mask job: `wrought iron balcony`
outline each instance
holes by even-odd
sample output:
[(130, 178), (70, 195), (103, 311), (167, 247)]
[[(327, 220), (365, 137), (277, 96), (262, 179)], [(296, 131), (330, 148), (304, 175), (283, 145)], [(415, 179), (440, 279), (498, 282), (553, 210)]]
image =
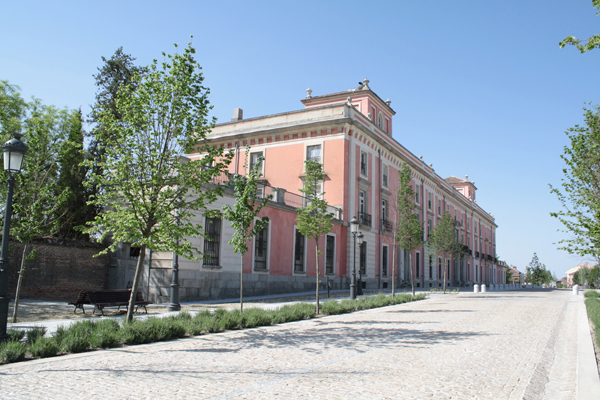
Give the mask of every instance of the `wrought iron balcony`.
[(382, 230), (385, 232), (393, 232), (393, 225), (391, 221), (384, 219), (382, 219)]
[(371, 215), (363, 212), (359, 212), (358, 215), (359, 224), (365, 226), (371, 227), (372, 225), (372, 219)]

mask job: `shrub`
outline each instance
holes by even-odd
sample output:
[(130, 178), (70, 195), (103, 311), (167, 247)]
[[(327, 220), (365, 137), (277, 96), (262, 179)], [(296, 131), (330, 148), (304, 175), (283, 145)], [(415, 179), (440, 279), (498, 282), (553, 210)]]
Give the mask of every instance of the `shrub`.
[(66, 352), (71, 353), (78, 353), (82, 352), (87, 351), (91, 345), (89, 336), (83, 337), (77, 334), (71, 333), (66, 335), (61, 339), (60, 344), (61, 349)]
[(586, 290), (584, 294), (585, 298), (596, 298), (600, 297), (600, 293), (595, 290)]
[(17, 341), (10, 341), (10, 340), (0, 344), (0, 360), (4, 363), (11, 363), (21, 361), (25, 358), (26, 346), (25, 344)]
[(242, 316), (241, 325), (242, 328), (251, 328), (259, 326), (267, 326), (273, 324), (273, 317), (274, 313), (272, 311), (259, 308), (249, 308), (244, 311)]
[(228, 311), (224, 309), (220, 310), (226, 311), (219, 317), (219, 321), (223, 330), (230, 330), (239, 329), (241, 325), (242, 320), (242, 316), (240, 311), (236, 309), (234, 310)]
[(25, 330), (11, 329), (6, 331), (9, 336), (9, 339), (7, 340), (14, 341), (20, 341), (24, 338), (25, 334)]
[(45, 336), (47, 328), (43, 326), (37, 326), (27, 330), (26, 334), (27, 340), (30, 343), (35, 343), (37, 339)]
[(185, 336), (186, 332), (186, 327), (184, 323), (175, 319), (175, 317), (165, 318), (158, 318), (152, 317), (145, 320), (135, 320), (126, 324), (119, 330), (118, 335), (122, 343), (130, 345), (133, 344), (139, 344), (163, 341)]
[(60, 351), (60, 347), (55, 338), (50, 338), (40, 337), (34, 342), (29, 344), (28, 351), (35, 357), (42, 358), (53, 357), (57, 355)]

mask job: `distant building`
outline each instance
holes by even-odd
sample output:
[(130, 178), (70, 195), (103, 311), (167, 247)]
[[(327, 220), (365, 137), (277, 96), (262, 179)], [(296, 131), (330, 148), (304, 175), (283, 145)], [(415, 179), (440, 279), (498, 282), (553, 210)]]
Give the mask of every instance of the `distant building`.
[(568, 286), (573, 286), (574, 282), (573, 281), (574, 274), (582, 268), (592, 269), (591, 268), (593, 267), (589, 264), (584, 264), (582, 263), (572, 268), (567, 271), (566, 272), (567, 278), (567, 282)]

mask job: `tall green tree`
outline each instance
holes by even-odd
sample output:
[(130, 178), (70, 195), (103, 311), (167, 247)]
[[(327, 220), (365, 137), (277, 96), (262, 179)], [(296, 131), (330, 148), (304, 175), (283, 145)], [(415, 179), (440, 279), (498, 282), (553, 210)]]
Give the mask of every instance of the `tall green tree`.
[(551, 272), (547, 270), (545, 265), (539, 261), (539, 259), (536, 253), (533, 254), (532, 260), (526, 268), (527, 281), (533, 285), (541, 286), (545, 284), (549, 284), (552, 280), (552, 276)]
[[(415, 206), (414, 202), (415, 194), (410, 183), (412, 178), (410, 167), (405, 163), (399, 173), (399, 186), (397, 191), (395, 209), (395, 239), (398, 245), (409, 254), (409, 266), (412, 290), (413, 297), (415, 293), (415, 288), (414, 275), (412, 265), (412, 252), (423, 245), (423, 227), (415, 210)], [(395, 268), (393, 263), (392, 282), (392, 295), (395, 296)], [(395, 245), (393, 258), (395, 259)]]
[(58, 158), (60, 169), (57, 184), (58, 193), (62, 193), (68, 190), (68, 197), (63, 208), (59, 212), (60, 216), (58, 221), (59, 229), (58, 234), (64, 238), (78, 240), (89, 240), (87, 236), (82, 234), (81, 230), (75, 228), (84, 226), (93, 216), (87, 204), (89, 197), (88, 192), (84, 185), (86, 179), (87, 169), (83, 164), (85, 160), (84, 145), (84, 134), (82, 126), (82, 117), (81, 110), (73, 110), (68, 117), (66, 137), (61, 146)]
[(305, 205), (299, 212), (296, 220), (299, 231), (310, 240), (315, 241), (316, 255), (316, 312), (318, 315), (320, 311), (319, 296), (319, 283), (320, 275), (319, 256), (323, 253), (319, 248), (319, 240), (325, 235), (330, 232), (333, 226), (332, 221), (334, 217), (333, 213), (328, 212), (328, 205), (324, 197), (324, 192), (318, 189), (322, 187), (324, 176), (321, 163), (315, 160), (305, 160), (305, 176), (303, 188), (299, 189), (303, 194), (305, 198)]
[[(248, 251), (248, 244), (250, 240), (261, 232), (269, 222), (269, 218), (265, 216), (257, 218), (258, 214), (270, 198), (270, 196), (259, 197), (258, 192), (258, 180), (261, 175), (260, 169), (264, 157), (260, 157), (257, 163), (248, 172), (248, 176), (238, 175), (234, 175), (230, 183), (233, 187), (235, 195), (235, 203), (233, 207), (226, 205), (223, 208), (223, 214), (225, 218), (230, 221), (234, 229), (234, 233), (228, 243), (233, 247), (235, 253), (240, 255), (240, 311), (243, 312), (243, 261), (245, 253)], [(245, 169), (249, 166), (250, 145), (246, 149), (246, 154)]]
[[(560, 49), (568, 45), (572, 45), (576, 46), (578, 50), (582, 53), (592, 50), (596, 48), (600, 48), (600, 35), (593, 35), (587, 39), (578, 39), (573, 36), (568, 36), (559, 43)], [(600, 0), (592, 0), (592, 6), (600, 10)], [(600, 16), (600, 11), (595, 14)]]
[[(60, 167), (60, 154), (65, 141), (65, 132), (69, 130), (72, 112), (66, 109), (60, 110), (51, 106), (45, 106), (38, 100), (33, 100), (28, 106), (27, 116), (19, 123), (23, 128), (24, 138), (29, 148), (24, 161), (22, 172), (16, 176), (15, 190), (11, 223), (11, 237), (24, 244), (13, 310), (12, 322), (17, 322), (19, 301), (21, 288), (26, 274), (27, 260), (35, 258), (36, 254), (34, 239), (43, 236), (52, 236), (56, 234), (64, 217), (64, 206), (70, 193), (70, 188), (59, 188), (58, 179)], [(3, 190), (7, 186), (2, 184)]]
[(3, 139), (6, 140), (15, 132), (21, 132), (21, 124), (26, 115), (29, 106), (26, 101), (22, 98), (19, 91), (20, 89), (17, 85), (13, 85), (5, 80), (0, 80), (0, 134)]
[(591, 256), (600, 263), (600, 107), (596, 106), (590, 109), (584, 109), (584, 125), (578, 125), (567, 130), (566, 133), (570, 140), (570, 145), (564, 147), (564, 153), (561, 157), (566, 165), (563, 170), (564, 176), (561, 180), (561, 188), (550, 187), (552, 193), (556, 194), (563, 207), (562, 211), (550, 213), (559, 220), (570, 234), (571, 238), (561, 240), (559, 249), (582, 256)]
[(446, 210), (435, 228), (434, 228), (429, 241), (431, 247), (443, 257), (443, 291), (446, 292), (447, 272), (447, 264), (449, 259), (456, 254), (460, 254), (462, 247), (461, 243), (457, 240), (456, 233), (455, 222), (448, 211)]
[[(94, 196), (91, 203), (103, 209), (83, 232), (103, 239), (112, 238), (112, 243), (103, 253), (114, 250), (120, 241), (133, 242), (141, 247), (134, 277), (127, 315), (127, 322), (132, 321), (135, 301), (147, 248), (162, 251), (170, 251), (194, 260), (200, 252), (192, 246), (187, 237), (204, 237), (202, 227), (190, 221), (197, 211), (202, 213), (224, 192), (220, 186), (207, 184), (224, 171), (231, 160), (231, 155), (225, 153), (223, 148), (215, 148), (205, 137), (215, 123), (207, 118), (210, 107), (208, 99), (209, 90), (203, 86), (204, 78), (199, 64), (194, 58), (195, 49), (189, 44), (181, 54), (168, 55), (163, 53), (164, 60), (161, 64), (155, 59), (145, 74), (134, 73), (131, 85), (121, 85), (116, 96), (116, 110), (101, 109), (97, 122), (104, 128), (98, 132), (100, 143), (111, 143), (104, 147), (105, 155), (99, 159), (86, 161), (90, 168), (95, 162), (98, 168), (91, 171), (89, 185), (104, 188)], [(182, 162), (181, 156), (197, 151), (203, 157), (187, 162)]]

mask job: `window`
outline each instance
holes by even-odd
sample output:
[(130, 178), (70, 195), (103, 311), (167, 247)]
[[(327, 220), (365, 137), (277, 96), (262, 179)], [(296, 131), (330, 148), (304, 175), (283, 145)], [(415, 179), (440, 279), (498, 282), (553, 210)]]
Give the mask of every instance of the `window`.
[(427, 233), (426, 231), (427, 236), (425, 237), (430, 238), (431, 234), (432, 226), (432, 221), (429, 219), (428, 218), (427, 225)]
[(299, 273), (304, 272), (304, 268), (305, 262), (304, 264), (305, 246), (305, 238), (300, 231), (296, 229), (295, 234), (294, 258), (294, 272)]
[(415, 201), (418, 205), (420, 202), (419, 189), (419, 185), (415, 185)]
[(383, 171), (382, 176), (383, 186), (388, 187), (388, 166), (386, 165), (383, 166)]
[(432, 208), (432, 193), (430, 192), (428, 192), (428, 209), (431, 210)]
[(360, 173), (363, 175), (367, 175), (367, 160), (368, 162), (367, 153), (365, 152), (361, 152), (360, 161)]
[(362, 276), (366, 275), (366, 254), (367, 250), (366, 248), (367, 244), (366, 242), (362, 242), (360, 246), (360, 264), (359, 271)]
[(335, 246), (335, 237), (327, 234), (326, 239), (326, 255), (325, 260), (326, 268), (326, 274), (335, 274), (334, 268)]
[(429, 279), (433, 279), (433, 262), (431, 254), (429, 257)]
[(257, 184), (257, 188), (256, 195), (257, 198), (264, 198), (265, 190), (265, 185), (263, 184)]
[(442, 260), (440, 257), (438, 260), (438, 280), (442, 280)]
[(141, 248), (140, 246), (130, 246), (129, 250), (129, 254), (130, 258), (137, 258), (140, 256)]
[(362, 213), (366, 213), (366, 195), (365, 191), (361, 191), (363, 190), (359, 191), (359, 212)]
[(420, 253), (417, 252), (416, 255), (416, 267), (415, 265), (416, 273), (416, 277), (419, 278), (420, 276)]
[(212, 218), (206, 217), (205, 220), (204, 235), (205, 233), (204, 242), (204, 265), (218, 266), (220, 261), (220, 247), (221, 225), (221, 218)]
[(387, 276), (388, 274), (388, 246), (383, 246), (382, 253), (382, 274), (383, 276)]
[(471, 280), (471, 276), (470, 263), (467, 263), (467, 281), (470, 281)]
[(438, 215), (441, 215), (441, 201), (442, 200), (438, 199)]
[(261, 160), (259, 163), (259, 161), (263, 154), (262, 152), (256, 152), (250, 154), (250, 163), (249, 167), (251, 171), (252, 170), (256, 167), (261, 175), (263, 175), (263, 164)]
[(382, 204), (381, 217), (383, 220), (387, 220), (387, 216), (388, 202), (387, 200), (382, 200)]
[(312, 160), (316, 161), (320, 163), (321, 161), (321, 146), (319, 145), (315, 145), (313, 146), (307, 146), (307, 160)]
[(447, 271), (446, 280), (450, 280), (450, 261), (448, 258), (447, 263)]
[(266, 224), (262, 231), (258, 233), (255, 237), (254, 262), (254, 270), (267, 270), (268, 239), (268, 224)]

